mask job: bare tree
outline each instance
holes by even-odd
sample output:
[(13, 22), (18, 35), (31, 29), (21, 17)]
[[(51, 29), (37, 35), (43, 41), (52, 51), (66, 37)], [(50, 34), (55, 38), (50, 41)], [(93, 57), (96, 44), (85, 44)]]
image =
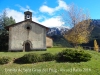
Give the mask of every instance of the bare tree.
[(66, 39), (75, 45), (79, 44), (86, 43), (89, 41), (89, 36), (92, 29), (90, 29), (90, 24), (91, 22), (90, 17), (88, 13), (83, 11), (83, 9), (79, 8), (73, 4), (72, 4), (69, 9), (69, 11), (64, 15), (67, 15), (63, 17), (64, 20), (66, 24), (70, 26), (71, 28), (64, 36)]
[(69, 6), (69, 10), (64, 12), (62, 18), (63, 16), (63, 22), (64, 20), (65, 24), (69, 25), (71, 28), (78, 24), (80, 22), (84, 21), (85, 20), (89, 20), (90, 19), (90, 15), (89, 15), (88, 11), (85, 11), (81, 8), (80, 8), (73, 4), (72, 4)]

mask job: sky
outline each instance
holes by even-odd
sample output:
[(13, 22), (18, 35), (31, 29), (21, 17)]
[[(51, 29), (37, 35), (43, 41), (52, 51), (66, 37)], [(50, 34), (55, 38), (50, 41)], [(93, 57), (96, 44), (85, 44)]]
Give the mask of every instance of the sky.
[(0, 0), (0, 13), (1, 15), (3, 11), (6, 10), (7, 12), (8, 17), (12, 16), (16, 21), (17, 22), (23, 21), (24, 19), (24, 12), (28, 10), (32, 12), (33, 16), (32, 15), (32, 20), (43, 25), (49, 27), (51, 27), (64, 26), (62, 25), (69, 26), (64, 24), (66, 23), (62, 20), (62, 14), (64, 11), (68, 11), (69, 8), (72, 3), (73, 3), (79, 7), (85, 10), (89, 10), (88, 11), (90, 15), (91, 19), (100, 19), (100, 0)]

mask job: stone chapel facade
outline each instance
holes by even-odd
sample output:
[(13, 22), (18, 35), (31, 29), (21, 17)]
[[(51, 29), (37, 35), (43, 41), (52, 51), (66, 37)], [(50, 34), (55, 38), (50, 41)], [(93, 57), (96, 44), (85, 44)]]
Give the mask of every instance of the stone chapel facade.
[(6, 27), (9, 31), (9, 50), (7, 51), (23, 51), (38, 50), (46, 50), (46, 33), (49, 28), (42, 25), (33, 21), (32, 20), (32, 12), (28, 11), (26, 11), (25, 13), (24, 11), (24, 16), (25, 20), (20, 22)]

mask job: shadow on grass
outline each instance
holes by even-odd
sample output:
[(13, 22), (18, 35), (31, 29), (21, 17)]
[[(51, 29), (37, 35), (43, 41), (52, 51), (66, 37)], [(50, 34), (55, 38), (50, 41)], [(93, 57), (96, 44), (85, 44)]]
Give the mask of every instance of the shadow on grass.
[(92, 59), (88, 60), (70, 60), (66, 61), (64, 60), (62, 61), (56, 60), (57, 63), (67, 63), (65, 62), (72, 63), (76, 63), (87, 62), (91, 60)]
[[(22, 58), (18, 58), (14, 60), (14, 63), (19, 64), (31, 64), (33, 63), (29, 63), (22, 60)], [(55, 60), (56, 63), (76, 63), (85, 62), (87, 61), (57, 61)]]
[(78, 63), (83, 62), (85, 61), (56, 61), (56, 63)]
[(16, 59), (15, 58), (14, 63), (19, 64), (26, 64), (23, 60), (22, 62), (22, 57)]

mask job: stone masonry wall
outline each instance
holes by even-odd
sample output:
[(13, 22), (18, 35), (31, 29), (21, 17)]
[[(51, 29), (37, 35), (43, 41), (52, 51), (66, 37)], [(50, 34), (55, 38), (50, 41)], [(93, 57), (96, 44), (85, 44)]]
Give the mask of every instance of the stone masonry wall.
[[(28, 22), (24, 22), (18, 25), (13, 26), (9, 28), (9, 50), (23, 50), (24, 48), (24, 44), (23, 43), (28, 40), (31, 41), (32, 45), (32, 49), (46, 49), (46, 29), (34, 23), (28, 23), (30, 22), (26, 23)], [(27, 30), (26, 26), (29, 25), (30, 25), (31, 29), (29, 30)]]

